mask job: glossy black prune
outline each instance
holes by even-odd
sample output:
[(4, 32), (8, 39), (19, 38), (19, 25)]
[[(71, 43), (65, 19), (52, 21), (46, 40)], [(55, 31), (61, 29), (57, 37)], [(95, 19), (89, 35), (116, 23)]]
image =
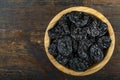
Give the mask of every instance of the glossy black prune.
[(63, 56), (59, 54), (56, 58), (56, 59), (60, 64), (65, 65), (68, 63), (69, 59), (67, 57), (63, 57)]
[(94, 37), (98, 36), (100, 32), (99, 33), (98, 24), (99, 24), (97, 20), (95, 19), (91, 24), (88, 29), (87, 32), (88, 34)]
[(103, 22), (101, 22), (99, 26), (99, 34), (100, 32), (99, 36), (102, 36), (106, 34), (108, 30), (107, 24)]
[(72, 12), (67, 15), (70, 21), (76, 25), (76, 26), (80, 26), (81, 22), (81, 19), (82, 15), (81, 14), (83, 13), (80, 12), (74, 11)]
[(87, 32), (88, 28), (87, 27), (83, 28), (71, 26), (73, 27), (71, 31), (71, 37), (75, 39), (76, 40), (81, 40), (87, 37)]
[(82, 49), (78, 49), (78, 56), (83, 59), (89, 58), (88, 57), (87, 51), (86, 51)]
[(73, 51), (72, 46), (72, 41), (70, 37), (66, 36), (64, 36), (64, 37), (59, 39), (58, 41), (57, 50), (58, 48), (58, 53), (59, 53), (64, 56), (69, 56), (72, 52)]
[(82, 29), (80, 28), (76, 28), (72, 30), (74, 31), (71, 32), (72, 39), (73, 38), (76, 40), (81, 40), (83, 37)]
[(109, 47), (111, 43), (111, 39), (110, 39), (108, 31), (108, 27), (106, 23), (103, 22), (94, 16), (83, 12), (73, 11), (71, 12), (66, 14), (62, 16), (54, 26), (54, 27), (49, 30), (48, 29), (48, 33), (50, 40), (50, 44), (48, 48), (49, 53), (54, 56), (55, 59), (62, 65), (63, 65), (68, 68), (77, 71), (84, 71), (88, 69), (95, 64), (103, 60), (105, 55), (106, 55), (105, 53)]
[(80, 47), (80, 51), (82, 49), (86, 51), (87, 51), (92, 44), (93, 44), (90, 40), (86, 39), (81, 40), (83, 41), (79, 41), (78, 49), (78, 51)]
[(51, 55), (56, 56), (57, 54), (57, 41), (55, 39), (50, 45), (48, 48), (48, 52), (49, 51)]
[(92, 61), (93, 59), (93, 62), (99, 62), (104, 58), (103, 51), (99, 48), (97, 44), (96, 44), (92, 46), (91, 46), (90, 50), (90, 54), (89, 54)]
[(86, 61), (79, 58), (74, 58), (70, 60), (69, 63), (69, 67), (74, 70), (77, 71), (84, 71), (88, 69), (89, 65), (90, 64)]
[(106, 49), (110, 46), (111, 41), (110, 37), (106, 36), (104, 36), (100, 38), (99, 37), (98, 44), (101, 48)]
[(58, 25), (62, 27), (64, 33), (66, 34), (70, 34), (70, 30), (68, 26), (68, 23), (67, 18), (68, 17), (65, 16), (61, 17), (61, 18), (58, 23)]
[(72, 46), (74, 54), (75, 53), (77, 52), (78, 45), (77, 41), (73, 39), (72, 42)]
[(86, 14), (82, 12), (72, 11), (74, 12), (72, 12), (67, 15), (72, 23), (73, 23), (78, 27), (85, 27), (83, 26), (87, 25), (88, 19), (89, 21), (89, 16)]
[(63, 30), (64, 29), (60, 27), (62, 26), (56, 25), (57, 26), (53, 28), (48, 31), (48, 34), (51, 39), (57, 39), (62, 37), (65, 33)]

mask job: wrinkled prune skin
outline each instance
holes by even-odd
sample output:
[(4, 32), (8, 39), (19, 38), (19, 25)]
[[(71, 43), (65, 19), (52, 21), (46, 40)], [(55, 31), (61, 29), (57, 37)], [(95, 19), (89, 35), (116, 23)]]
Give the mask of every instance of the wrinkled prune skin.
[(88, 57), (87, 51), (86, 51), (82, 49), (78, 49), (78, 56), (82, 59), (87, 59)]
[(99, 24), (97, 20), (95, 19), (91, 24), (88, 29), (87, 32), (88, 34), (94, 37), (98, 36), (100, 32), (99, 33), (98, 24)]
[(93, 62), (99, 62), (104, 58), (103, 51), (97, 46), (99, 45), (94, 44), (96, 45), (91, 46), (90, 51), (90, 57), (92, 61), (93, 59)]
[(88, 66), (89, 68), (89, 63), (86, 61), (79, 58), (74, 58), (70, 60), (69, 63), (69, 67), (74, 70), (77, 71), (83, 71), (87, 70)]
[(95, 27), (90, 27), (87, 32), (88, 34), (94, 37), (98, 36), (99, 34), (99, 32), (97, 28)]
[(50, 45), (48, 48), (49, 53), (54, 56), (58, 55), (57, 54), (57, 41), (55, 39)]
[(73, 12), (72, 12), (67, 15), (70, 21), (76, 25), (77, 27), (81, 27), (81, 24), (80, 26), (81, 22), (81, 19), (82, 15), (81, 14), (83, 13), (75, 11)]
[(64, 36), (64, 37), (58, 40), (58, 47), (57, 45), (58, 53), (59, 53), (64, 56), (69, 56), (72, 52), (72, 42), (70, 37), (66, 36)]
[(95, 64), (96, 64), (103, 60), (106, 54), (107, 50), (110, 46), (111, 42), (111, 40), (109, 36), (108, 27), (108, 25), (100, 20), (94, 16), (83, 12), (73, 11), (71, 12), (66, 14), (62, 16), (54, 26), (54, 27), (48, 30), (48, 35), (50, 39), (50, 44), (48, 48), (49, 53), (62, 65), (70, 69), (77, 71), (85, 71)]
[(77, 51), (78, 45), (77, 41), (73, 39), (72, 42), (73, 53), (76, 53)]
[[(86, 51), (87, 51), (92, 44), (92, 42), (91, 41), (87, 39), (83, 39), (82, 41), (79, 41), (78, 50), (81, 49), (80, 50), (82, 49)], [(80, 51), (78, 51), (78, 52), (79, 52)]]
[(104, 36), (100, 38), (99, 37), (98, 44), (101, 48), (106, 49), (110, 46), (111, 41), (110, 37), (106, 36)]
[(98, 36), (102, 36), (106, 34), (108, 30), (107, 24), (103, 22), (101, 22), (99, 26), (99, 31), (100, 35)]
[(64, 29), (60, 27), (62, 26), (57, 25), (59, 26), (57, 26), (53, 28), (48, 31), (48, 34), (51, 39), (56, 39), (60, 38), (65, 34), (63, 30)]
[(70, 21), (74, 23), (77, 27), (85, 27), (83, 26), (87, 25), (88, 19), (89, 21), (89, 16), (86, 14), (82, 12), (73, 11), (75, 12), (71, 12), (71, 13), (67, 15), (69, 17)]
[(77, 28), (75, 29), (71, 32), (71, 36), (76, 40), (81, 40), (83, 37), (82, 29), (81, 28)]
[(63, 32), (66, 34), (70, 34), (70, 30), (68, 26), (68, 22), (67, 24), (68, 20), (67, 22), (67, 17), (63, 16), (63, 18), (62, 16), (58, 23), (58, 25), (62, 27), (63, 28)]
[(77, 27), (79, 28), (73, 28), (71, 31), (71, 37), (75, 39), (76, 40), (81, 40), (86, 38), (87, 36), (87, 32), (88, 28), (86, 27), (87, 28), (83, 28)]
[(63, 57), (63, 56), (59, 54), (56, 58), (56, 59), (60, 64), (65, 65), (68, 63), (69, 59), (67, 57)]

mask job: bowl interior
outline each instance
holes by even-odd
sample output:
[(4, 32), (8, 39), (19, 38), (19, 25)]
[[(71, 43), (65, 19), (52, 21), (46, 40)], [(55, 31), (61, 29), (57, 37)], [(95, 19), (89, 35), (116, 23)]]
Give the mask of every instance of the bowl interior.
[[(108, 62), (112, 55), (114, 49), (115, 43), (115, 37), (113, 29), (110, 23), (105, 16), (104, 16), (99, 12), (91, 8), (85, 7), (73, 7), (66, 9), (57, 14), (51, 21), (48, 26), (45, 33), (44, 42), (45, 50), (48, 57), (51, 62), (56, 68), (65, 73), (76, 76), (82, 76), (91, 74), (96, 72), (102, 68), (103, 67), (104, 67), (107, 62)], [(72, 11), (79, 11), (87, 13), (95, 16), (104, 22), (108, 25), (108, 30), (111, 40), (112, 40), (111, 43), (110, 47), (109, 47), (107, 52), (106, 55), (102, 61), (97, 64), (95, 64), (95, 65), (91, 67), (87, 70), (83, 72), (77, 72), (73, 70), (67, 68), (58, 63), (52, 55), (50, 55), (50, 52), (49, 54), (48, 49), (50, 41), (48, 34), (48, 30), (54, 27), (54, 26), (59, 19), (65, 14), (70, 12)]]

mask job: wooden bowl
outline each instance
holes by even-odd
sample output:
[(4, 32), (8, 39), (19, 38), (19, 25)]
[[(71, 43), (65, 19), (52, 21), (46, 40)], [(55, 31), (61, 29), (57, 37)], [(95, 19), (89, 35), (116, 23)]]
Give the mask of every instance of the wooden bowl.
[[(111, 57), (112, 56), (115, 44), (115, 37), (113, 29), (110, 23), (105, 16), (104, 16), (99, 12), (91, 8), (85, 7), (73, 7), (66, 9), (57, 14), (51, 21), (48, 26), (45, 33), (44, 42), (45, 50), (48, 57), (52, 64), (59, 70), (65, 73), (76, 76), (83, 76), (91, 74), (96, 72), (105, 66), (105, 65), (109, 60)], [(50, 54), (48, 51), (48, 48), (50, 41), (48, 34), (48, 30), (52, 28), (61, 17), (65, 14), (70, 12), (73, 11), (81, 11), (87, 13), (88, 13), (97, 17), (108, 25), (108, 31), (110, 35), (110, 37), (112, 41), (110, 46), (105, 57), (104, 58), (101, 62), (93, 66), (87, 70), (83, 72), (77, 72), (73, 70), (67, 68), (57, 62), (55, 58), (51, 55)]]

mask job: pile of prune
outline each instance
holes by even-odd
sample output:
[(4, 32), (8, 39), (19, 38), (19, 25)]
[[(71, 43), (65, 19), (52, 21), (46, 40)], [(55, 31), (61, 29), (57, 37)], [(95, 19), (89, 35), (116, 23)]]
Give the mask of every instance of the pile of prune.
[(106, 54), (107, 50), (109, 47), (111, 43), (111, 40), (109, 36), (108, 28), (107, 24), (103, 22), (99, 19), (94, 16), (84, 12), (73, 11), (71, 12), (66, 14), (61, 17), (54, 26), (54, 27), (49, 30), (48, 29), (48, 33), (50, 40), (50, 44), (48, 48), (49, 53), (61, 64), (66, 67), (73, 70), (78, 71), (84, 71), (86, 70), (95, 64), (98, 63), (103, 60)]

